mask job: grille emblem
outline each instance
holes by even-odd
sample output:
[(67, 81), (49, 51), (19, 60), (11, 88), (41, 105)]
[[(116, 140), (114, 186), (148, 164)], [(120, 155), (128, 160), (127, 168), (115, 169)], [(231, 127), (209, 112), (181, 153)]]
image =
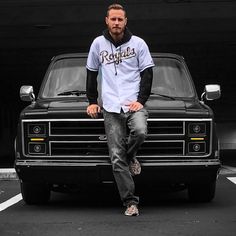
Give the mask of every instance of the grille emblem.
[(107, 140), (107, 136), (105, 135), (101, 135), (97, 138), (101, 141), (103, 141)]

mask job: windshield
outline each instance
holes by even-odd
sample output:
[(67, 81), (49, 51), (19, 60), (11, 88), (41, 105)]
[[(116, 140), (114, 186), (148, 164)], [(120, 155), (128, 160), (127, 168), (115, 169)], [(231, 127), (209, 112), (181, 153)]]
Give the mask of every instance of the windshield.
[[(55, 62), (50, 71), (42, 92), (42, 97), (47, 98), (65, 97), (76, 96), (85, 96), (86, 84), (86, 58), (65, 58)], [(194, 96), (194, 91), (191, 82), (185, 69), (183, 65), (178, 60), (169, 58), (154, 58), (154, 62), (156, 66), (153, 69), (153, 76), (152, 95), (163, 95), (167, 97), (183, 98), (189, 98)]]
[(77, 94), (73, 92), (71, 94), (67, 92), (74, 91), (78, 90), (77, 91), (84, 95), (86, 93), (84, 93), (86, 86), (86, 69), (85, 65), (86, 63), (86, 59), (84, 58), (66, 58), (68, 59), (64, 59), (56, 61), (51, 69), (46, 82), (42, 95), (43, 97), (50, 98), (66, 96), (77, 96)]
[(157, 94), (178, 98), (189, 98), (194, 96), (194, 91), (189, 77), (186, 70), (183, 65), (179, 61), (175, 59), (165, 58), (158, 58), (154, 59), (155, 66), (153, 69), (153, 75), (152, 94)]

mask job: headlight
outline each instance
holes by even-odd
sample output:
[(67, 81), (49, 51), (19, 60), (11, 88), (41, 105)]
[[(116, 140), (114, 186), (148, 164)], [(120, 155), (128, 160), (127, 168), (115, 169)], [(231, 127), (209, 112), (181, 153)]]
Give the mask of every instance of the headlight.
[(198, 154), (201, 153), (205, 153), (206, 151), (206, 143), (204, 142), (190, 142), (188, 145), (188, 152), (194, 154), (194, 153)]
[(23, 124), (24, 139), (23, 150), (26, 155), (30, 155), (34, 156), (39, 155), (47, 155), (49, 152), (48, 142), (49, 130), (49, 123), (44, 121), (29, 121), (25, 120)]
[(190, 136), (194, 135), (192, 136), (198, 135), (196, 136), (201, 135), (206, 135), (206, 124), (204, 123), (190, 123), (188, 127), (188, 132)]
[(41, 143), (31, 142), (29, 143), (28, 144), (28, 150), (29, 154), (45, 154), (46, 152), (46, 145), (45, 143)]
[(46, 134), (46, 125), (44, 124), (28, 124), (28, 135), (29, 137), (36, 136), (45, 136)]
[(186, 148), (185, 150), (187, 155), (194, 156), (198, 155), (201, 156), (205, 156), (210, 154), (211, 150), (211, 121), (210, 119), (206, 120), (202, 119), (204, 120), (191, 120), (187, 122), (186, 123)]

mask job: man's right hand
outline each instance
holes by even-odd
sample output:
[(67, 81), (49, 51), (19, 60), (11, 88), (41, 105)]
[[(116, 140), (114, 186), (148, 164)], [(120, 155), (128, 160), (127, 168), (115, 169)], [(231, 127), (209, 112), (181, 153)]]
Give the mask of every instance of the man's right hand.
[(87, 114), (92, 118), (96, 118), (98, 117), (98, 113), (102, 112), (101, 111), (101, 109), (99, 105), (95, 104), (92, 104), (88, 106), (87, 109)]

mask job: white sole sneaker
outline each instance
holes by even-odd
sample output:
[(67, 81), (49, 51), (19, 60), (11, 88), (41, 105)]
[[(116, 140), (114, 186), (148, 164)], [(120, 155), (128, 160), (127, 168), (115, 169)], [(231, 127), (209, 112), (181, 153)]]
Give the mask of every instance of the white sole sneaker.
[(141, 172), (141, 166), (138, 160), (136, 159), (135, 159), (131, 161), (129, 165), (129, 169), (132, 176), (139, 175)]
[(139, 215), (139, 211), (136, 205), (131, 205), (129, 206), (128, 206), (125, 212), (125, 215), (128, 216), (138, 216)]

